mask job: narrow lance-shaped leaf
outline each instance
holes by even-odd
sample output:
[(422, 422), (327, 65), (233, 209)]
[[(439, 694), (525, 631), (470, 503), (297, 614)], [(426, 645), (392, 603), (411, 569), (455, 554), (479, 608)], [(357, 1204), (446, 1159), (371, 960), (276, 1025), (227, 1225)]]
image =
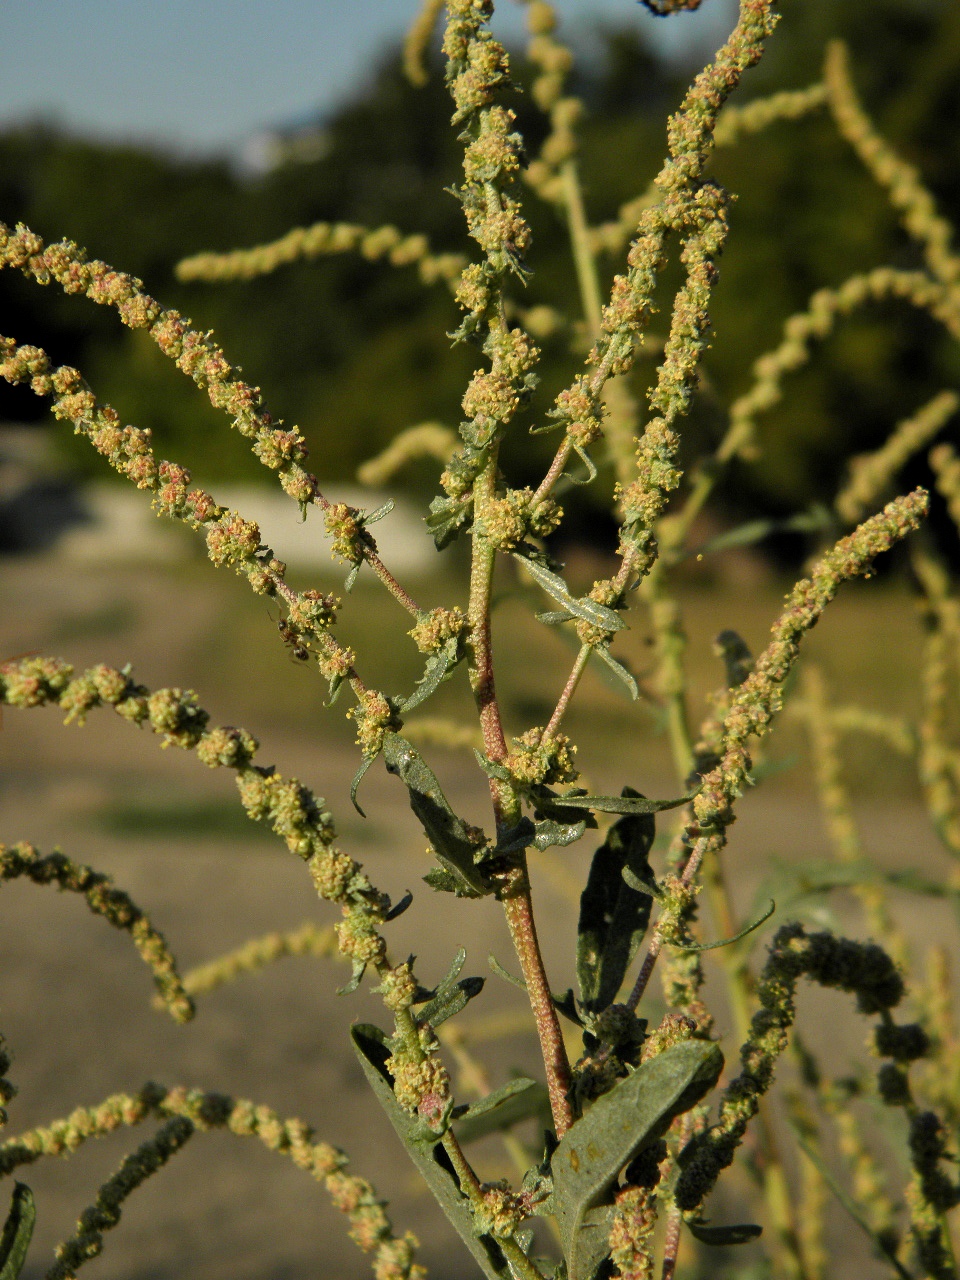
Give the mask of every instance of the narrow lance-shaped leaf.
[[(619, 796), (575, 794), (571, 793), (555, 797), (554, 806), (559, 807), (577, 809), (616, 814), (633, 815), (652, 814), (681, 806), (694, 798), (696, 792), (670, 800), (653, 800), (633, 792)], [(625, 788), (625, 792), (631, 789)]]
[(695, 1238), (702, 1243), (712, 1246), (726, 1246), (743, 1244), (757, 1239), (762, 1233), (762, 1227), (755, 1224), (738, 1224), (722, 1226), (712, 1226), (700, 1220), (686, 1221), (687, 1226)]
[(23, 1268), (35, 1225), (36, 1213), (34, 1198), (31, 1189), (25, 1184), (16, 1181), (12, 1194), (11, 1206), (0, 1237), (0, 1280), (17, 1280)]
[[(605, 840), (594, 855), (586, 885), (581, 896), (577, 946), (577, 975), (582, 1005), (591, 1013), (599, 1013), (615, 1000), (626, 973), (646, 933), (652, 908), (652, 897), (631, 887), (624, 879), (625, 868), (637, 879), (653, 878), (648, 858), (655, 834), (655, 821), (652, 814), (624, 816), (610, 828)], [(629, 788), (624, 788), (624, 795), (638, 795)]]
[(551, 1160), (554, 1181), (554, 1204), (570, 1280), (589, 1280), (603, 1256), (598, 1256), (598, 1241), (603, 1223), (592, 1226), (588, 1214), (601, 1209), (621, 1168), (667, 1129), (674, 1118), (688, 1110), (717, 1082), (724, 1060), (718, 1045), (702, 1040), (689, 1040), (673, 1046), (637, 1068), (632, 1074), (621, 1080), (564, 1134)]
[(351, 1028), (352, 1042), (363, 1072), (412, 1160), (446, 1216), (465, 1244), (488, 1280), (513, 1280), (499, 1245), (490, 1235), (477, 1235), (467, 1199), (461, 1191), (457, 1178), (441, 1144), (423, 1140), (421, 1122), (398, 1104), (393, 1091), (392, 1079), (386, 1067), (390, 1051), (379, 1028), (364, 1024), (358, 1024)]
[(537, 584), (569, 613), (609, 632), (621, 631), (626, 625), (622, 618), (614, 611), (586, 597), (576, 598), (571, 595), (563, 579), (536, 560), (526, 556), (514, 553)]
[(426, 664), (424, 674), (409, 697), (401, 702), (398, 709), (402, 712), (407, 712), (419, 706), (437, 690), (451, 675), (463, 656), (463, 649), (459, 637), (454, 636), (449, 638), (437, 653), (431, 655)]

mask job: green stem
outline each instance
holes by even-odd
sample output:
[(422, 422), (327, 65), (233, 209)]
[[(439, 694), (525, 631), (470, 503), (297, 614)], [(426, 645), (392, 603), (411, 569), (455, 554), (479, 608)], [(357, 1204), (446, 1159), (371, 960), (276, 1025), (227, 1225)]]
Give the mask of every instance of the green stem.
[(602, 313), (601, 293), (595, 257), (590, 243), (589, 228), (587, 223), (576, 161), (571, 158), (564, 162), (560, 170), (572, 249), (585, 319), (591, 336), (596, 336), (600, 332)]

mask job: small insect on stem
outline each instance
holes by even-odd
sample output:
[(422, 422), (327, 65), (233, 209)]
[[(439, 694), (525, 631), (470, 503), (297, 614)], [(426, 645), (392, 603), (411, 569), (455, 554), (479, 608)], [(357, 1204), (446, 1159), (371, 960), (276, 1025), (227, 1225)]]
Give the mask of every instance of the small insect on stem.
[(307, 661), (309, 657), (309, 652), (301, 637), (289, 620), (281, 618), (277, 625), (282, 639), (294, 658), (300, 661)]

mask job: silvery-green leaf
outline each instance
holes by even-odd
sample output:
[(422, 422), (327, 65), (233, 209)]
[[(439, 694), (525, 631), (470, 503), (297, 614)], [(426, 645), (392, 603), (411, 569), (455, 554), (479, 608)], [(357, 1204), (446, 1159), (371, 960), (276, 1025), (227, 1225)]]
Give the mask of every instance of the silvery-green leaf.
[(365, 962), (354, 960), (352, 968), (352, 974), (350, 980), (342, 987), (336, 990), (338, 995), (343, 995), (350, 994), (358, 988), (365, 972), (366, 966)]
[(399, 734), (387, 733), (384, 738), (383, 752), (388, 771), (398, 776), (407, 788), (411, 806), (429, 839), (443, 868), (453, 876), (465, 893), (480, 894), (491, 892), (475, 864), (474, 856), (478, 848), (477, 842), (471, 838), (466, 824), (452, 810), (443, 793), (436, 777), (413, 746)]
[(535, 613), (536, 620), (547, 625), (558, 625), (573, 620), (574, 615), (567, 610), (557, 610), (555, 611), (544, 611)]
[(528, 847), (534, 842), (536, 831), (534, 823), (528, 817), (522, 817), (516, 826), (505, 831), (499, 838), (497, 844), (492, 852), (497, 856), (518, 852)]
[(356, 561), (348, 573), (344, 582), (344, 589), (347, 593), (351, 592), (359, 574), (362, 563), (362, 561)]
[(395, 508), (395, 501), (389, 498), (385, 503), (374, 511), (368, 514), (363, 514), (362, 519), (363, 525), (368, 525), (376, 522), (388, 515)]
[(347, 677), (339, 674), (335, 674), (330, 678), (329, 687), (328, 698), (324, 705), (331, 708), (336, 702)]
[(564, 473), (571, 482), (578, 485), (589, 484), (595, 479), (598, 473), (596, 465), (580, 444), (573, 442), (573, 449), (583, 463), (587, 471), (587, 475), (585, 479), (580, 479), (568, 472)]
[(32, 1190), (25, 1184), (16, 1181), (13, 1190), (10, 1209), (0, 1237), (0, 1280), (17, 1280), (23, 1268), (35, 1225), (36, 1211)]
[(592, 810), (599, 812), (619, 814), (651, 814), (675, 808), (689, 802), (698, 793), (694, 792), (687, 795), (669, 800), (651, 800), (636, 793), (626, 796), (610, 796), (586, 795), (570, 793), (556, 797), (556, 805), (568, 808)]
[(511, 974), (491, 953), (488, 957), (488, 962), (491, 969), (496, 975), (522, 990), (526, 991), (527, 987), (524, 978)]
[(534, 822), (535, 833), (533, 842), (536, 849), (543, 851), (550, 847), (566, 847), (578, 841), (583, 835), (587, 827), (586, 819), (569, 823), (562, 822), (552, 818), (546, 818)]
[(464, 531), (471, 517), (471, 506), (457, 499), (437, 496), (431, 501), (425, 522), (434, 539), (437, 549), (442, 550)]
[(487, 776), (502, 781), (509, 782), (512, 780), (512, 776), (507, 768), (490, 760), (486, 755), (477, 748), (473, 748), (474, 754), (481, 768)]
[(481, 977), (468, 977), (438, 993), (428, 1004), (416, 1012), (416, 1021), (420, 1024), (428, 1023), (435, 1028), (464, 1009), (470, 1000), (479, 994), (483, 987), (485, 980)]
[(592, 651), (600, 660), (618, 679), (626, 688), (632, 700), (637, 701), (639, 697), (639, 688), (634, 677), (625, 666), (611, 655), (607, 646), (601, 644), (593, 647)]
[(757, 1239), (762, 1233), (762, 1227), (754, 1224), (740, 1224), (724, 1226), (711, 1226), (699, 1220), (687, 1220), (686, 1225), (697, 1240), (711, 1246), (722, 1246), (743, 1244)]
[[(647, 858), (655, 836), (655, 821), (652, 814), (625, 815), (609, 829), (604, 843), (595, 851), (586, 885), (580, 899), (577, 948), (577, 973), (581, 1003), (589, 1013), (599, 1013), (614, 1001), (649, 925), (653, 898), (646, 892), (638, 891), (624, 880), (628, 870), (634, 879), (654, 877)], [(625, 794), (637, 795), (626, 787)]]
[(500, 1246), (491, 1236), (476, 1234), (468, 1200), (461, 1190), (453, 1168), (441, 1144), (424, 1142), (418, 1119), (401, 1108), (394, 1095), (393, 1082), (386, 1065), (390, 1052), (382, 1032), (370, 1025), (358, 1024), (351, 1028), (351, 1036), (356, 1054), (366, 1077), (412, 1160), (449, 1221), (461, 1238), (488, 1280), (513, 1280)]
[(617, 613), (587, 597), (575, 598), (571, 595), (563, 579), (538, 561), (527, 556), (514, 553), (541, 588), (571, 614), (609, 632), (622, 630), (627, 625)]
[(424, 674), (418, 682), (412, 694), (399, 704), (399, 711), (408, 712), (421, 704), (437, 690), (451, 675), (463, 656), (463, 648), (458, 637), (450, 637), (436, 653), (431, 655), (427, 661)]
[(584, 1232), (589, 1211), (603, 1208), (617, 1176), (625, 1165), (666, 1130), (673, 1118), (689, 1109), (717, 1082), (724, 1060), (718, 1045), (702, 1040), (688, 1040), (673, 1046), (643, 1064), (595, 1102), (591, 1109), (565, 1133), (550, 1161), (554, 1179), (554, 1203), (570, 1280), (590, 1280), (596, 1261), (595, 1227)]

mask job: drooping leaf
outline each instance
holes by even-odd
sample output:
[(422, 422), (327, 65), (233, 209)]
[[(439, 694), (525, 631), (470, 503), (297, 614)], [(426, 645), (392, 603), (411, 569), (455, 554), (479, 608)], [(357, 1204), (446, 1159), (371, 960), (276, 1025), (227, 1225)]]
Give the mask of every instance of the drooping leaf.
[(488, 963), (492, 971), (499, 977), (522, 990), (526, 992), (527, 988), (525, 980), (521, 977), (511, 974), (491, 953), (488, 957)]
[(13, 1190), (10, 1209), (0, 1237), (0, 1280), (17, 1280), (23, 1268), (35, 1225), (36, 1211), (32, 1190), (25, 1184), (16, 1181)]
[(606, 631), (613, 632), (624, 629), (626, 624), (617, 613), (587, 597), (576, 598), (571, 595), (563, 579), (544, 565), (526, 555), (515, 552), (515, 557), (522, 562), (526, 570), (539, 586), (569, 613)]
[(572, 447), (586, 468), (587, 474), (585, 478), (581, 479), (566, 471), (565, 474), (574, 484), (582, 485), (591, 483), (596, 477), (598, 473), (597, 466), (580, 444), (574, 442)]
[(506, 1130), (521, 1122), (536, 1117), (548, 1126), (551, 1119), (549, 1095), (545, 1085), (528, 1078), (519, 1077), (473, 1104), (454, 1122), (454, 1131), (461, 1143), (473, 1142), (492, 1133)]
[(755, 1224), (741, 1224), (722, 1226), (711, 1226), (700, 1220), (687, 1220), (686, 1225), (697, 1240), (711, 1246), (723, 1246), (744, 1244), (756, 1239), (762, 1234), (762, 1227)]
[(694, 798), (696, 792), (670, 800), (653, 800), (642, 796), (635, 792), (629, 795), (614, 796), (577, 794), (572, 792), (555, 798), (556, 807), (560, 807), (626, 815), (652, 814), (681, 806)]
[[(635, 880), (654, 876), (647, 859), (655, 836), (655, 821), (652, 814), (626, 815), (611, 827), (604, 842), (595, 852), (586, 885), (581, 896), (577, 946), (577, 973), (581, 1003), (589, 1013), (598, 1014), (615, 1000), (627, 970), (637, 952), (648, 927), (653, 899), (649, 894), (638, 891), (624, 880), (624, 871), (629, 870)], [(624, 795), (638, 795), (629, 788), (624, 788)]]
[(362, 961), (354, 960), (352, 966), (352, 972), (351, 977), (345, 985), (337, 989), (337, 995), (345, 995), (350, 994), (357, 990), (364, 975), (366, 968), (366, 963)]
[(357, 801), (357, 795), (359, 786), (364, 776), (376, 759), (376, 755), (365, 755), (362, 759), (361, 763), (352, 781), (350, 791), (350, 798), (353, 805), (356, 810), (361, 816), (366, 817), (365, 813)]
[(592, 651), (596, 656), (617, 678), (626, 688), (632, 701), (639, 700), (639, 688), (635, 678), (625, 666), (611, 655), (609, 649), (606, 645), (601, 644), (593, 647)]
[(691, 554), (704, 555), (727, 549), (754, 544), (777, 532), (816, 532), (834, 527), (835, 518), (823, 504), (814, 504), (809, 510), (783, 520), (763, 519), (752, 521), (714, 537)]
[(422, 1141), (420, 1122), (401, 1107), (394, 1096), (392, 1079), (386, 1065), (389, 1051), (382, 1032), (370, 1025), (358, 1024), (350, 1029), (354, 1048), (365, 1075), (412, 1160), (449, 1221), (460, 1236), (488, 1280), (511, 1280), (511, 1274), (499, 1245), (490, 1235), (476, 1235), (468, 1200), (462, 1192), (454, 1170), (441, 1144)]
[(395, 920), (407, 910), (412, 903), (413, 897), (411, 892), (407, 891), (402, 898), (392, 905), (384, 918), (385, 923)]
[(464, 650), (459, 637), (453, 636), (448, 639), (438, 651), (430, 656), (426, 664), (424, 674), (418, 682), (412, 694), (400, 704), (398, 709), (402, 712), (407, 712), (422, 704), (429, 697), (449, 678), (464, 655)]
[(740, 941), (756, 930), (772, 916), (776, 910), (776, 901), (771, 898), (769, 906), (764, 913), (733, 936), (725, 939), (705, 944), (696, 943), (685, 945), (675, 945), (675, 949), (684, 952), (702, 952), (722, 948)]
[(724, 1060), (718, 1045), (702, 1040), (688, 1040), (673, 1046), (637, 1068), (633, 1073), (620, 1081), (565, 1133), (550, 1161), (554, 1179), (554, 1203), (570, 1280), (590, 1280), (598, 1262), (596, 1236), (600, 1227), (592, 1227), (587, 1215), (593, 1210), (603, 1211), (619, 1171), (651, 1142), (660, 1137), (675, 1117), (689, 1109), (717, 1082)]
[(465, 894), (480, 895), (491, 892), (474, 861), (479, 847), (463, 820), (456, 815), (447, 801), (436, 777), (413, 746), (399, 734), (386, 733), (383, 750), (388, 771), (398, 776), (407, 788), (411, 806), (430, 841), (441, 865), (454, 879)]
[(442, 866), (435, 866), (422, 879), (429, 886), (436, 891), (453, 893), (456, 897), (465, 898), (478, 898), (485, 896), (483, 892), (472, 890), (461, 878)]
[(491, 760), (479, 749), (474, 748), (474, 754), (482, 770), (487, 776), (497, 780), (508, 782), (512, 781), (512, 776), (506, 767)]

